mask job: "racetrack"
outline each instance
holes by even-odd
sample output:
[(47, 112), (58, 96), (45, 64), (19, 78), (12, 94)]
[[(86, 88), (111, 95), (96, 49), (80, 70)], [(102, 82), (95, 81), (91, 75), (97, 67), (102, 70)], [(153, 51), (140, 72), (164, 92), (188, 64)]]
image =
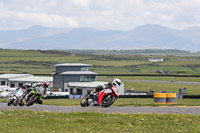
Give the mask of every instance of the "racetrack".
[(59, 112), (63, 112), (67, 113), (72, 112), (93, 112), (112, 113), (151, 113), (170, 114), (187, 114), (200, 115), (200, 107), (183, 107), (179, 106), (163, 107), (137, 107), (129, 106), (125, 107), (111, 106), (106, 108), (100, 107), (91, 106), (91, 107), (70, 106), (64, 106), (46, 105), (40, 105), (36, 104), (32, 106), (26, 107), (28, 106), (7, 106), (7, 103), (0, 103), (0, 110), (22, 110), (42, 111)]

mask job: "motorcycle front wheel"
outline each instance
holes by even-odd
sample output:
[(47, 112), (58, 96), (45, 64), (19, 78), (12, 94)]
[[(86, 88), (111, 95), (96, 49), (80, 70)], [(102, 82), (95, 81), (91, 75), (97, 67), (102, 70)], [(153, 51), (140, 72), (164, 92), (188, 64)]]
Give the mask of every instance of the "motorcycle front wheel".
[(12, 99), (8, 102), (8, 106), (10, 106), (15, 100), (16, 99)]
[(82, 98), (80, 102), (80, 105), (83, 107), (88, 107), (89, 105), (87, 96), (86, 96)]
[(105, 96), (102, 101), (101, 106), (104, 107), (108, 107), (114, 103), (116, 99), (112, 94), (109, 94)]

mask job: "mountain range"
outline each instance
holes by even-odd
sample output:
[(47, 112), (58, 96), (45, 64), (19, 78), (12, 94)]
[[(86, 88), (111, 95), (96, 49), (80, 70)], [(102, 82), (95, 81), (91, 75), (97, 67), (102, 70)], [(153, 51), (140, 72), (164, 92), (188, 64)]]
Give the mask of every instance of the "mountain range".
[(177, 49), (189, 51), (194, 52), (200, 51), (200, 28), (196, 27), (190, 28), (183, 30), (178, 30), (158, 25), (147, 24), (147, 25), (140, 26), (134, 29), (129, 31), (109, 30), (98, 30), (90, 28), (76, 28), (72, 29), (60, 28), (51, 28), (39, 26), (33, 26), (26, 29), (18, 30), (0, 31), (0, 48), (19, 49), (60, 49), (64, 50), (69, 49), (106, 49), (110, 50), (115, 49), (115, 50), (124, 49)]

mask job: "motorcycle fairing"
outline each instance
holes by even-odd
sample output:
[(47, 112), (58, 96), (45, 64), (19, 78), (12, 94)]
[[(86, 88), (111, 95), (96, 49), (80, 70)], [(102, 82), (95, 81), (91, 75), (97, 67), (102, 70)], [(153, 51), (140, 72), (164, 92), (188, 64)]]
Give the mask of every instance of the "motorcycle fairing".
[(119, 97), (119, 95), (117, 91), (116, 92), (116, 87), (114, 86), (112, 86), (112, 89), (105, 89), (99, 92), (98, 104), (101, 105), (102, 101), (105, 96), (109, 94), (113, 94), (113, 96), (118, 97)]

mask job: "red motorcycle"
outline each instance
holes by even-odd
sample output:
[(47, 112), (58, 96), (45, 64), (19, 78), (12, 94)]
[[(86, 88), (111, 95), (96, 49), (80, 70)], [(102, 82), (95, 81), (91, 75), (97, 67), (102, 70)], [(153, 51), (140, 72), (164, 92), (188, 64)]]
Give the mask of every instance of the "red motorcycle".
[(95, 92), (92, 94), (87, 95), (81, 99), (80, 104), (82, 107), (93, 106), (98, 106), (107, 107), (113, 104), (117, 98), (118, 96), (119, 98), (119, 94), (116, 90), (116, 89), (115, 85), (110, 85), (112, 86), (105, 89), (104, 90), (102, 86), (101, 89), (96, 88)]

